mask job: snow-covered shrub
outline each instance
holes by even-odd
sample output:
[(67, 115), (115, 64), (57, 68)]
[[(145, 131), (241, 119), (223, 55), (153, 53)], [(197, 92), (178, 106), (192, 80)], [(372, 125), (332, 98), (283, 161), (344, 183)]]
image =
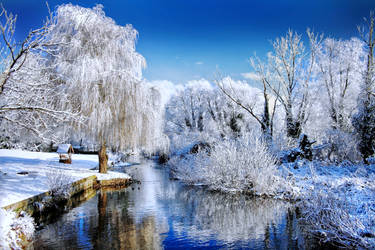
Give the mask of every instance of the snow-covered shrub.
[(247, 136), (238, 140), (226, 140), (216, 145), (209, 158), (201, 158), (200, 161), (204, 167), (202, 169), (205, 180), (209, 184), (211, 188), (221, 190), (228, 190), (232, 189), (246, 191), (259, 195), (265, 194), (270, 195), (275, 194), (278, 188), (279, 182), (278, 171), (275, 165), (276, 160), (273, 156), (269, 154), (267, 147), (262, 141), (257, 138)]
[(54, 172), (49, 172), (47, 175), (47, 184), (49, 188), (51, 196), (55, 199), (64, 199), (68, 197), (69, 197), (71, 189), (72, 178), (66, 174), (63, 170), (58, 170)]
[(170, 163), (175, 172), (177, 178), (193, 183), (201, 183), (214, 190), (229, 191), (238, 191), (247, 192), (256, 195), (274, 196), (282, 188), (283, 182), (276, 166), (276, 159), (270, 154), (266, 145), (257, 137), (253, 134), (249, 134), (235, 140), (233, 139), (220, 140), (210, 144), (212, 149), (209, 152), (202, 150), (196, 154), (188, 154), (184, 156), (176, 156), (172, 158)]
[(0, 209), (0, 249), (23, 249), (22, 244), (23, 240), (29, 241), (32, 237), (35, 229), (34, 225), (34, 221), (32, 217), (27, 214), (22, 212), (18, 218), (16, 213), (4, 209)]

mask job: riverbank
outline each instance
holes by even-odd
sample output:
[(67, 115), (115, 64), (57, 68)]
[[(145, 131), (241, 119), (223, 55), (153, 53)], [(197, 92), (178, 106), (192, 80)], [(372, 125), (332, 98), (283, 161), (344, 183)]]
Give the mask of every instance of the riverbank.
[(98, 159), (97, 155), (86, 155), (72, 154), (72, 164), (65, 164), (59, 163), (59, 158), (57, 153), (33, 152), (17, 150), (8, 150), (0, 149), (0, 207), (4, 207), (13, 204), (40, 194), (49, 191), (54, 184), (54, 180), (59, 179), (66, 184), (72, 183), (87, 177), (95, 175), (98, 180), (125, 179), (130, 179), (130, 176), (124, 173), (114, 172), (109, 171), (108, 174), (99, 174), (97, 169), (98, 163)]
[(98, 165), (98, 159), (97, 155), (73, 155), (72, 160), (72, 164), (65, 164), (59, 163), (59, 156), (55, 153), (50, 153), (32, 152), (17, 150), (2, 150), (0, 152), (0, 232), (2, 236), (0, 238), (0, 247), (17, 249), (25, 246), (32, 236), (34, 231), (34, 221), (30, 216), (38, 216), (55, 210), (61, 205), (63, 208), (70, 200), (78, 195), (84, 194), (102, 187), (123, 187), (127, 185), (131, 182), (130, 176), (124, 173), (114, 172), (109, 171), (107, 174), (99, 174), (97, 169)]

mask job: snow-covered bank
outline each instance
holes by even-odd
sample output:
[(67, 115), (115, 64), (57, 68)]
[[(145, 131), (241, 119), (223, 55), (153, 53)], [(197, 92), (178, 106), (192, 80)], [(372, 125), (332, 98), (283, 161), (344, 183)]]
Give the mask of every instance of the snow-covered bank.
[(373, 165), (341, 165), (337, 166), (333, 165), (328, 166), (320, 164), (319, 162), (300, 161), (295, 163), (281, 165), (283, 174), (289, 181), (293, 189), (294, 198), (302, 200), (298, 203), (301, 208), (302, 215), (300, 221), (311, 232), (315, 235), (323, 242), (329, 242), (342, 247), (363, 248), (371, 248), (375, 246), (375, 169)]
[(98, 159), (97, 155), (84, 155), (72, 154), (72, 164), (65, 164), (59, 163), (59, 156), (55, 153), (32, 152), (17, 150), (10, 150), (0, 149), (0, 207), (3, 207), (50, 190), (48, 180), (49, 176), (62, 173), (71, 182), (93, 175), (96, 175), (99, 180), (105, 179), (120, 178), (128, 179), (130, 176), (124, 173), (113, 172), (109, 171), (108, 174), (99, 174), (97, 170), (90, 170), (98, 166)]

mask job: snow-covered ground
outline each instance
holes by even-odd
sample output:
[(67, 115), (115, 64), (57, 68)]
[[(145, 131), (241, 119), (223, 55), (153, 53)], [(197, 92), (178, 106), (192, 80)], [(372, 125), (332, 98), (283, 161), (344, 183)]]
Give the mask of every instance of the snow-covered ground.
[(290, 182), (294, 198), (301, 200), (301, 204), (303, 208), (302, 214), (302, 218), (314, 233), (320, 236), (322, 241), (338, 243), (342, 246), (357, 248), (373, 248), (375, 245), (375, 165), (324, 165), (318, 162), (299, 161), (295, 163), (285, 164), (281, 166), (283, 172), (285, 176)]
[[(72, 182), (89, 176), (96, 175), (100, 179), (125, 178), (130, 178), (130, 176), (124, 173), (114, 172), (109, 171), (108, 174), (99, 174), (97, 170), (90, 170), (98, 166), (98, 159), (97, 155), (88, 155), (72, 154), (72, 164), (65, 164), (59, 163), (59, 157), (57, 153), (32, 152), (17, 150), (10, 150), (0, 149), (0, 207), (3, 207), (50, 190), (49, 189), (48, 180), (48, 176), (61, 173)], [(26, 172), (29, 174), (17, 174), (22, 172)]]
[(346, 187), (342, 191), (350, 192), (353, 195), (362, 197), (364, 193), (371, 191), (375, 191), (375, 165), (369, 165), (324, 165), (319, 162), (297, 161), (298, 162), (280, 165), (280, 168), (285, 177), (289, 180), (294, 188), (293, 193), (297, 198), (302, 198), (312, 191), (318, 191), (322, 189), (334, 189)]

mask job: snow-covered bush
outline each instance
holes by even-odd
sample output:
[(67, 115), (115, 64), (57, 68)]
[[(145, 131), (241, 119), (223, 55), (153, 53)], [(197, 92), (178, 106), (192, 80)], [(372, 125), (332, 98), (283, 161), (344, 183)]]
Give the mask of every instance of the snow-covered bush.
[(217, 144), (211, 154), (209, 160), (203, 169), (203, 175), (208, 183), (210, 183), (211, 188), (220, 190), (233, 189), (251, 192), (258, 195), (271, 195), (276, 194), (280, 181), (275, 164), (276, 160), (273, 156), (269, 154), (267, 147), (259, 138), (251, 137), (247, 136), (236, 141), (232, 140), (227, 140)]
[(210, 144), (212, 150), (202, 150), (196, 154), (188, 154), (184, 156), (177, 156), (173, 157), (170, 163), (175, 171), (177, 178), (193, 183), (200, 183), (206, 185), (211, 189), (225, 191), (240, 191), (249, 193), (255, 195), (260, 195), (272, 196), (277, 195), (278, 190), (282, 190), (283, 180), (279, 175), (276, 165), (276, 159), (270, 154), (266, 145), (258, 137), (253, 134), (249, 134), (235, 140), (233, 139), (220, 140)]
[(58, 170), (54, 172), (49, 172), (47, 175), (47, 184), (49, 188), (51, 196), (55, 199), (64, 199), (68, 197), (69, 197), (71, 189), (72, 178), (66, 174), (63, 170)]
[(0, 209), (0, 249), (23, 249), (22, 244), (24, 240), (29, 241), (32, 237), (35, 229), (34, 222), (33, 218), (26, 213), (23, 212), (17, 217), (16, 213), (4, 209)]

